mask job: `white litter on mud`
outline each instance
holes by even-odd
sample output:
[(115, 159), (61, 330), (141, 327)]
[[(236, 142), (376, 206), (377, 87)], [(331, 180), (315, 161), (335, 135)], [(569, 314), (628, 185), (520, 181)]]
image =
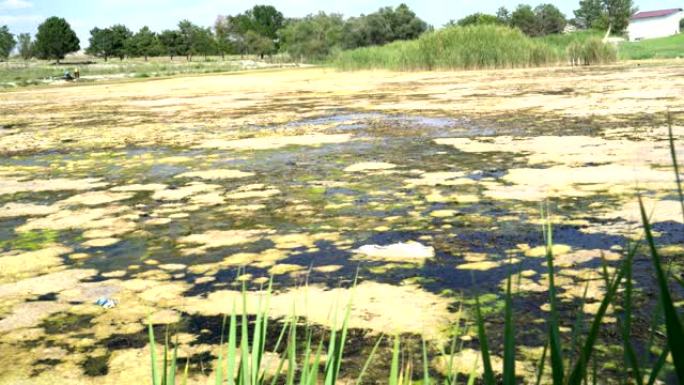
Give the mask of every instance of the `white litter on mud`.
[(420, 243), (412, 241), (402, 243), (397, 243), (383, 246), (377, 245), (365, 245), (352, 251), (357, 254), (361, 254), (368, 259), (372, 259), (390, 261), (423, 261), (430, 258), (433, 258), (435, 254), (434, 248), (430, 246), (426, 246)]

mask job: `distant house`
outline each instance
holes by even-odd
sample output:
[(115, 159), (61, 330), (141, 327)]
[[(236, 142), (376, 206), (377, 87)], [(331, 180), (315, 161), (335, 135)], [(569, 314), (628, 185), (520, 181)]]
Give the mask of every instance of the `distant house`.
[(631, 17), (627, 32), (630, 41), (635, 41), (654, 38), (671, 36), (680, 33), (680, 21), (684, 16), (683, 8), (668, 9), (652, 11), (638, 12)]

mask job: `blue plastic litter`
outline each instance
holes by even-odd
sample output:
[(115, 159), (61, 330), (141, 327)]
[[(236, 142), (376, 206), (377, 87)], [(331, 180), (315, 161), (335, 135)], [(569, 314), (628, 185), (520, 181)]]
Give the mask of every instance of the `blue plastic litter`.
[(100, 306), (106, 309), (110, 309), (115, 307), (117, 305), (116, 301), (110, 298), (105, 297), (101, 297), (97, 299), (95, 303)]

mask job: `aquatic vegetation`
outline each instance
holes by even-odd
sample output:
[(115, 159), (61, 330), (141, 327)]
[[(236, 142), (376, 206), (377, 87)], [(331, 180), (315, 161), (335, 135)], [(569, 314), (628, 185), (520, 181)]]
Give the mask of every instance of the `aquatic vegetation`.
[(211, 140), (203, 143), (198, 147), (205, 148), (229, 149), (238, 150), (263, 150), (276, 149), (288, 146), (319, 146), (325, 144), (345, 143), (351, 139), (351, 135), (346, 134), (330, 135), (317, 134), (317, 135), (279, 136), (271, 136), (258, 138), (254, 138), (230, 140)]
[(7, 277), (24, 276), (28, 274), (33, 275), (37, 275), (41, 272), (52, 267), (60, 266), (63, 262), (61, 256), (72, 252), (71, 248), (60, 245), (48, 246), (42, 249), (13, 254), (0, 254), (0, 277), (7, 278)]
[(208, 180), (235, 179), (250, 177), (255, 175), (254, 173), (239, 171), (241, 170), (221, 169), (211, 169), (213, 170), (197, 171), (192, 171), (183, 173), (175, 176), (177, 178), (198, 178)]

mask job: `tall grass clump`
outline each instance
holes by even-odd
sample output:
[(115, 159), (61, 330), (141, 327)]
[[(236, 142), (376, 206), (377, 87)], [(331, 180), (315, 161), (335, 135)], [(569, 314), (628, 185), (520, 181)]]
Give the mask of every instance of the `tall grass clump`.
[(337, 66), (346, 70), (381, 68), (395, 70), (470, 69), (491, 68), (516, 68), (540, 66), (552, 64), (558, 61), (556, 53), (550, 46), (525, 36), (521, 31), (502, 26), (488, 25), (476, 25), (478, 26), (451, 27), (422, 35), (419, 39), (412, 41), (401, 41), (379, 47), (369, 47), (341, 52), (334, 62)]
[(583, 41), (573, 41), (566, 49), (567, 55), (569, 60), (572, 65), (595, 65), (611, 63), (617, 61), (617, 50), (612, 45), (604, 43), (599, 37), (591, 37)]
[(342, 70), (385, 69), (401, 71), (422, 70), (432, 70), (522, 68), (569, 64), (576, 63), (588, 65), (609, 63), (617, 60), (617, 53), (613, 47), (605, 43), (594, 33), (582, 33), (540, 38), (530, 38), (517, 29), (495, 25), (473, 25), (464, 27), (458, 26), (445, 28), (434, 32), (426, 33), (416, 40), (395, 42), (384, 46), (368, 47), (339, 52), (333, 63)]
[[(340, 324), (338, 314), (338, 308), (334, 307), (332, 320), (333, 326), (326, 336), (317, 343), (313, 340), (314, 332), (313, 325), (293, 314), (284, 321), (277, 336), (268, 334), (269, 306), (272, 290), (271, 284), (257, 296), (256, 313), (252, 318), (248, 312), (248, 302), (246, 286), (243, 281), (242, 289), (241, 310), (234, 301), (230, 314), (224, 316), (220, 342), (215, 363), (214, 380), (215, 385), (274, 385), (278, 384), (293, 385), (333, 385), (337, 383), (342, 366), (344, 349), (347, 344), (348, 326), (352, 302), (344, 306)], [(178, 363), (177, 342), (171, 347), (167, 331), (164, 341), (162, 360), (157, 355), (155, 334), (151, 323), (148, 323), (148, 332), (150, 345), (151, 385), (167, 385), (186, 384), (188, 380), (189, 357), (177, 383)], [(357, 377), (357, 384), (361, 384), (367, 370), (383, 338), (381, 335)], [(269, 338), (275, 339), (274, 356), (266, 353), (266, 343)]]

